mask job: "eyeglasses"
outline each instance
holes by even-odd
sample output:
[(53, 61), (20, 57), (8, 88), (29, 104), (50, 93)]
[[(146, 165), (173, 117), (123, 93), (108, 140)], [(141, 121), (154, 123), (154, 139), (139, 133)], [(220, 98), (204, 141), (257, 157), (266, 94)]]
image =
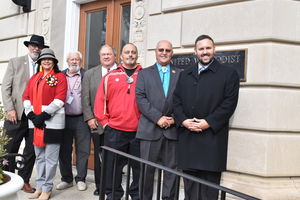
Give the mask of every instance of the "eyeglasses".
[(169, 49), (166, 49), (161, 48), (157, 49), (158, 51), (159, 52), (163, 52), (166, 51), (164, 52), (169, 53), (173, 50)]

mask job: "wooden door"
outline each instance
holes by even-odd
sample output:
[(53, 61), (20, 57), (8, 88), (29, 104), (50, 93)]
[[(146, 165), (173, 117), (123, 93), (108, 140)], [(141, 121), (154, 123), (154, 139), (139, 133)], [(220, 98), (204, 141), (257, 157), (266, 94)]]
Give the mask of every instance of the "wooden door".
[[(99, 65), (99, 55), (98, 53), (101, 46), (105, 44), (109, 44), (116, 48), (118, 53), (117, 58), (119, 62), (119, 53), (121, 49), (125, 44), (129, 42), (130, 13), (130, 0), (102, 0), (80, 5), (80, 20), (79, 41), (79, 45), (78, 50), (82, 53), (83, 57), (83, 66), (88, 69)], [(93, 145), (91, 145), (91, 152), (89, 160), (89, 168), (94, 169), (93, 157), (94, 157)]]
[(79, 43), (79, 50), (83, 55), (83, 65), (88, 68), (91, 68), (99, 64), (99, 57), (98, 52), (101, 46), (105, 44), (109, 44), (116, 48), (118, 54), (120, 50), (129, 40), (130, 9), (130, 0), (103, 0), (101, 1), (97, 1), (90, 3), (81, 5), (80, 14), (80, 20)]

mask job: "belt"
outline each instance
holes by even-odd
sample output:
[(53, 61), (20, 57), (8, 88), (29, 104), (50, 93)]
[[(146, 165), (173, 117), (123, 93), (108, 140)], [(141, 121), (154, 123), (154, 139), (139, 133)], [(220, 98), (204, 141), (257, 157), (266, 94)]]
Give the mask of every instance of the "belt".
[(76, 115), (65, 115), (68, 117), (78, 117), (83, 116), (83, 114), (80, 114)]

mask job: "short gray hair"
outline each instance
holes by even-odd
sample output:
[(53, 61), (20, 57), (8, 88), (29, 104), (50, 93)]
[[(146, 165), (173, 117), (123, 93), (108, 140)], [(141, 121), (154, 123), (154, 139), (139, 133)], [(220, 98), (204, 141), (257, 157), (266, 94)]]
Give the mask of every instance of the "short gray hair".
[(117, 56), (117, 51), (113, 46), (108, 44), (103, 44), (105, 45), (102, 45), (99, 51), (99, 54), (101, 57), (100, 53), (103, 47), (107, 47), (111, 48), (115, 57)]
[(67, 62), (71, 54), (75, 54), (75, 53), (79, 55), (80, 61), (82, 61), (82, 56), (81, 52), (77, 51), (72, 51), (68, 53), (67, 55), (67, 59), (66, 60)]

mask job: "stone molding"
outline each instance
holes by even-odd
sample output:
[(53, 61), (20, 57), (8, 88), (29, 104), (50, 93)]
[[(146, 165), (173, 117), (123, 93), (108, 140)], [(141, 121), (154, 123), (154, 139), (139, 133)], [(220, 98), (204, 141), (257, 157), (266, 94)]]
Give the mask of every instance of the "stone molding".
[(52, 0), (44, 0), (37, 2), (38, 11), (37, 18), (36, 17), (38, 26), (35, 30), (36, 33), (40, 33), (45, 39), (45, 44), (50, 45), (50, 39), (51, 35), (50, 34), (51, 26), (52, 4)]
[(145, 63), (145, 57), (147, 49), (145, 48), (146, 42), (145, 40), (146, 36), (146, 25), (148, 13), (147, 6), (147, 0), (142, 1), (140, 0), (134, 0), (136, 1), (132, 1), (131, 7), (132, 5), (131, 11), (132, 15), (131, 19), (130, 38), (130, 42), (134, 43), (137, 46), (139, 55), (138, 62), (143, 66)]

